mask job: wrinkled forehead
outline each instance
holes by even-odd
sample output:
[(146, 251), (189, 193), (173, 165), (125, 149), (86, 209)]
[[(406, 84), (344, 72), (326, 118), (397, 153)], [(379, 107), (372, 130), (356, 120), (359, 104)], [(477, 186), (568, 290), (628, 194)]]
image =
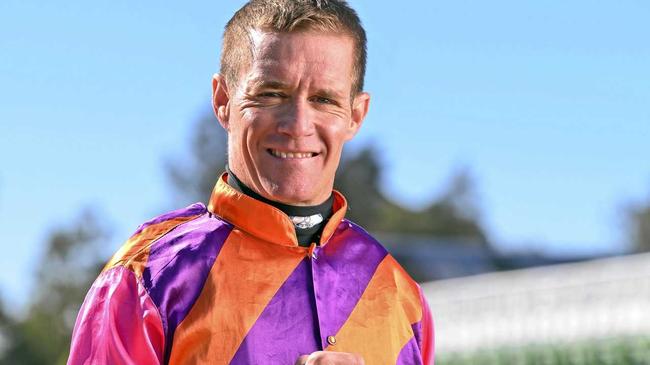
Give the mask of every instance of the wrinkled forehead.
[(250, 33), (252, 59), (249, 67), (242, 71), (242, 81), (250, 81), (268, 77), (280, 78), (287, 82), (295, 81), (294, 79), (307, 76), (311, 79), (326, 83), (334, 83), (351, 87), (353, 80), (353, 39), (345, 35), (333, 33), (306, 32), (277, 33), (254, 30)]

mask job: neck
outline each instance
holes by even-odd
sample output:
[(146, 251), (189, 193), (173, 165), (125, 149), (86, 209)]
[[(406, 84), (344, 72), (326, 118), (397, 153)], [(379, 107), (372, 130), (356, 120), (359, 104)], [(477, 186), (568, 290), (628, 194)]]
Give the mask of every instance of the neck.
[(289, 216), (294, 223), (299, 244), (302, 246), (308, 246), (313, 242), (319, 243), (321, 231), (332, 214), (333, 198), (333, 194), (324, 202), (318, 205), (310, 206), (301, 206), (291, 205), (271, 200), (264, 197), (247, 186), (239, 180), (226, 165), (226, 170), (228, 174), (228, 184), (234, 188), (250, 197), (275, 207)]

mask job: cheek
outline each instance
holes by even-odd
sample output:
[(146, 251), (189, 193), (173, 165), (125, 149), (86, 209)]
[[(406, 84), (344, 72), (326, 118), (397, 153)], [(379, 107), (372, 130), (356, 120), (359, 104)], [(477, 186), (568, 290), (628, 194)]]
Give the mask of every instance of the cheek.
[(228, 137), (228, 147), (229, 155), (243, 162), (244, 161), (249, 159), (250, 152), (249, 151), (249, 133), (247, 128), (243, 128), (243, 125), (239, 124), (230, 130)]
[(344, 144), (351, 139), (351, 137), (347, 129), (339, 127), (335, 128), (331, 128), (327, 130), (328, 141), (327, 142), (331, 151), (335, 152), (340, 155), (340, 152), (343, 148)]
[(268, 117), (258, 112), (247, 112), (247, 118), (242, 118), (239, 139), (240, 148), (244, 150), (245, 155), (254, 160), (258, 159), (260, 154), (262, 153), (261, 146), (265, 140), (271, 133), (272, 126)]
[(240, 127), (244, 134), (250, 138), (254, 138), (268, 132), (273, 126), (274, 121), (277, 119), (274, 112), (269, 110), (247, 110), (242, 113), (240, 121)]
[(255, 119), (257, 115), (256, 111), (250, 108), (249, 108), (242, 110), (240, 113), (239, 119), (242, 124), (246, 124), (250, 121)]

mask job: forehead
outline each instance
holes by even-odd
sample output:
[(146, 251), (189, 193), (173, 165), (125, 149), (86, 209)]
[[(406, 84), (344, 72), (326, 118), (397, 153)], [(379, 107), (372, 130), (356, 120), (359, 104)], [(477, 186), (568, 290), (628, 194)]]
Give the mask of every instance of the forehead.
[(243, 72), (244, 76), (243, 80), (278, 78), (288, 82), (301, 81), (306, 78), (312, 81), (317, 81), (325, 83), (345, 84), (340, 86), (346, 86), (351, 87), (353, 74), (353, 60), (354, 44), (352, 38), (345, 35), (330, 33), (304, 32), (276, 33), (253, 30), (250, 35), (252, 46), (252, 59), (251, 66)]

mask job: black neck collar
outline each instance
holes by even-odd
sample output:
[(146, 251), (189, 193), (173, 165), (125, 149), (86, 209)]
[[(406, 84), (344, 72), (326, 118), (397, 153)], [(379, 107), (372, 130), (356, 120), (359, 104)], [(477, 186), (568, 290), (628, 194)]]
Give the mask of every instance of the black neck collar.
[(319, 215), (322, 217), (322, 222), (310, 227), (304, 228), (294, 224), (298, 241), (301, 246), (309, 246), (311, 242), (318, 242), (323, 228), (333, 213), (332, 211), (334, 196), (332, 195), (324, 202), (318, 205), (310, 206), (298, 206), (290, 205), (271, 200), (264, 197), (257, 193), (240, 181), (232, 171), (226, 166), (226, 170), (228, 174), (228, 184), (237, 190), (255, 199), (275, 207), (285, 213), (291, 218), (298, 217), (305, 217)]

